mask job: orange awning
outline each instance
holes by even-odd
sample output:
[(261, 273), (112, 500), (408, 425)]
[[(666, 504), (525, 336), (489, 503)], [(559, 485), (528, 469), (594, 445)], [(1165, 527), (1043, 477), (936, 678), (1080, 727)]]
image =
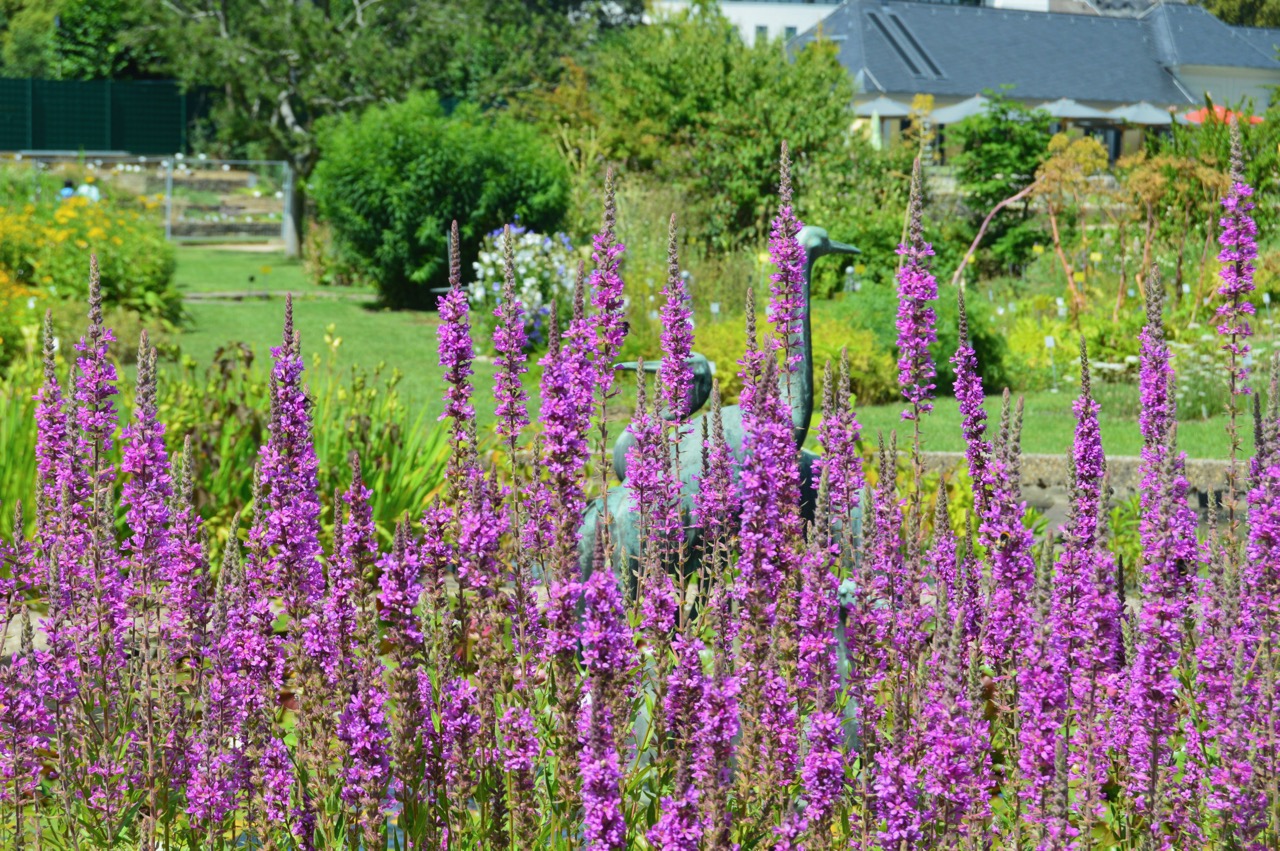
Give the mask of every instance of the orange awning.
[(1261, 124), (1264, 119), (1260, 116), (1253, 115), (1247, 116), (1241, 113), (1233, 112), (1220, 105), (1213, 105), (1211, 112), (1209, 107), (1205, 107), (1185, 113), (1183, 117), (1190, 123), (1202, 124), (1207, 120), (1214, 120), (1224, 122), (1234, 119), (1246, 121), (1251, 124)]

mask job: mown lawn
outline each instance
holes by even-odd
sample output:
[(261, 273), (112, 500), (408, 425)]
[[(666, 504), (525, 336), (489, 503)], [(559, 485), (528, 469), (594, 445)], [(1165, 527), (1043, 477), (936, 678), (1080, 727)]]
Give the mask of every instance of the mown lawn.
[[(241, 252), (205, 247), (184, 247), (178, 251), (177, 283), (189, 293), (242, 292), (295, 292), (295, 323), (302, 336), (304, 351), (346, 367), (398, 369), (403, 375), (401, 394), (412, 407), (426, 406), (429, 413), (440, 409), (443, 388), (436, 357), (436, 313), (378, 310), (367, 303), (333, 296), (364, 296), (361, 291), (317, 287), (309, 282), (299, 262), (287, 260), (279, 253)], [(234, 300), (205, 298), (186, 302), (191, 321), (179, 340), (184, 353), (207, 365), (217, 349), (231, 342), (247, 342), (264, 363), (270, 346), (279, 345), (283, 312), (282, 297)], [(1074, 427), (1072, 392), (1040, 392), (1026, 394), (1022, 445), (1025, 452), (1057, 454), (1069, 451)], [(1141, 445), (1131, 391), (1113, 388), (1101, 393), (1104, 450), (1110, 455), (1137, 455)], [(1218, 458), (1227, 456), (1224, 416), (1181, 422), (1178, 432), (1179, 444), (1192, 458)], [(943, 398), (921, 426), (927, 450), (963, 451), (958, 408), (954, 400)], [(858, 413), (866, 439), (875, 440), (878, 432), (898, 431), (900, 445), (910, 440), (911, 424), (901, 420), (900, 404), (862, 407)], [(491, 419), (495, 402), (490, 389), (493, 365), (482, 361), (475, 365), (475, 405), (482, 425)], [(624, 421), (634, 395), (624, 378), (624, 392), (616, 402), (616, 416)], [(990, 396), (986, 405), (994, 429), (1000, 410), (1000, 396)], [(1241, 422), (1246, 451), (1251, 447), (1251, 420), (1247, 417)], [(525, 379), (536, 407), (536, 365)]]

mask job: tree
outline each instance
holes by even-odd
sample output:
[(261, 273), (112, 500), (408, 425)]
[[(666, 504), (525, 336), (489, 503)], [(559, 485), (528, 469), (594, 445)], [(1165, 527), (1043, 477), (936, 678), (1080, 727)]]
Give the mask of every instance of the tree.
[(1228, 24), (1255, 27), (1273, 27), (1280, 26), (1280, 2), (1276, 0), (1198, 0), (1199, 4), (1219, 19)]
[[(152, 0), (155, 25), (162, 32), (172, 71), (189, 87), (211, 87), (217, 91), (213, 120), (221, 142), (236, 149), (289, 160), (303, 188), (320, 155), (316, 126), (328, 117), (402, 100), (412, 91), (435, 89), (449, 103), (465, 99), (488, 105), (498, 104), (557, 75), (563, 52), (574, 52), (601, 28), (619, 27), (639, 18), (639, 0), (608, 4), (597, 0), (538, 0), (529, 4), (508, 0), (317, 0)], [(300, 225), (304, 206), (301, 191), (294, 196), (294, 223)]]
[(839, 155), (851, 121), (852, 84), (830, 41), (809, 45), (790, 60), (779, 42), (744, 45), (736, 29), (713, 5), (697, 4), (694, 8), (640, 27), (612, 34), (589, 59), (585, 82), (589, 111), (583, 113), (580, 99), (570, 93), (542, 102), (544, 122), (569, 125), (583, 135), (597, 138), (604, 158), (622, 162), (629, 172), (649, 175), (661, 182), (680, 185), (691, 207), (685, 220), (698, 222), (705, 242), (724, 249), (758, 238), (766, 226), (776, 191), (778, 143), (786, 140), (799, 161)]
[(155, 44), (143, 24), (145, 17), (142, 9), (127, 0), (12, 0), (0, 5), (0, 54), (3, 58), (3, 71), (6, 75), (61, 80), (146, 77), (160, 61)]
[[(1042, 110), (1030, 109), (1001, 92), (987, 91), (985, 95), (989, 100), (983, 113), (966, 119), (946, 129), (946, 143), (962, 149), (953, 159), (959, 187), (964, 196), (974, 233), (992, 208), (1004, 200), (1019, 193), (1034, 181), (1037, 169), (1048, 154), (1050, 116)], [(1031, 221), (1029, 201), (1023, 201), (1013, 216), (1004, 211), (992, 220), (989, 230), (993, 263), (984, 264), (986, 273), (1024, 265), (1033, 244), (1041, 238), (1040, 229)]]

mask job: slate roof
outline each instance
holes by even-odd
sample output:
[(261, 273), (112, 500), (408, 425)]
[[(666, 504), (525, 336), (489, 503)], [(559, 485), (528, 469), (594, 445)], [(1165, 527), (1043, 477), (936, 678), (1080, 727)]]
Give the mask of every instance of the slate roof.
[[(840, 60), (853, 74), (862, 92), (965, 97), (1009, 83), (1011, 97), (1032, 101), (1062, 98), (1123, 104), (1146, 101), (1162, 105), (1199, 102), (1178, 84), (1171, 69), (1186, 64), (1272, 69), (1280, 73), (1280, 60), (1259, 45), (1269, 37), (1225, 25), (1198, 6), (1157, 5), (1139, 18), (1125, 18), (1030, 12), (892, 0), (848, 0), (819, 24), (823, 37), (837, 42)], [(793, 49), (818, 36), (816, 26), (790, 42)]]

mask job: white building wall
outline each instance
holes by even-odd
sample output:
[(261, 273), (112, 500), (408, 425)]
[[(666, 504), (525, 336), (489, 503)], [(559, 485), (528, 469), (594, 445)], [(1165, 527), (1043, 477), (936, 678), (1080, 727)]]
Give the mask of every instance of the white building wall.
[(982, 4), (997, 9), (1019, 11), (1039, 12), (1046, 13), (1050, 11), (1050, 0), (987, 0)]
[(1235, 105), (1246, 99), (1251, 100), (1256, 111), (1260, 112), (1266, 109), (1271, 99), (1271, 88), (1280, 85), (1280, 72), (1257, 69), (1204, 66), (1180, 66), (1175, 76), (1192, 97), (1202, 103), (1206, 93), (1216, 105)]
[[(719, 4), (721, 11), (729, 21), (736, 25), (745, 43), (751, 45), (762, 31), (769, 39), (784, 38), (805, 32), (831, 13), (839, 3), (834, 0), (823, 2), (749, 2), (737, 0), (725, 0)], [(655, 0), (654, 9), (660, 12), (669, 12), (686, 9), (691, 5), (685, 0)]]

